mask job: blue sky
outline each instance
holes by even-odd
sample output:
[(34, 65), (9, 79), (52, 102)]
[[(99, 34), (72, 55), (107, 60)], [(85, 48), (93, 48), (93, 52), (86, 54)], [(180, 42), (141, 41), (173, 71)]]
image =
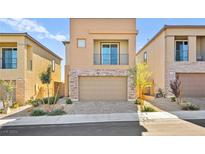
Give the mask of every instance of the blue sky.
[[(60, 56), (60, 57), (64, 58), (65, 50), (64, 46), (61, 41), (65, 40), (69, 40), (69, 19), (65, 18), (34, 18), (30, 19), (0, 19), (0, 32), (27, 32), (33, 37), (50, 49)], [(205, 19), (195, 18), (194, 19), (186, 18), (180, 19), (182, 18), (138, 18), (137, 21), (137, 29), (139, 33), (137, 37), (137, 51), (145, 45), (165, 24), (168, 25), (205, 25)], [(63, 59), (62, 66), (62, 80), (64, 76), (64, 61)]]

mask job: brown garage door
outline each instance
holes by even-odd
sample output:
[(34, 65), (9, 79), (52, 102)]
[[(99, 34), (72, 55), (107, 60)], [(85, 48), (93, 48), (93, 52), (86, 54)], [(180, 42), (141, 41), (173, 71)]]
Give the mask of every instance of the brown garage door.
[(79, 80), (79, 94), (80, 100), (127, 100), (127, 78), (125, 77), (80, 77)]
[(180, 73), (178, 74), (179, 76), (180, 81), (181, 79), (182, 85), (182, 96), (189, 97), (205, 97), (205, 74), (195, 73)]

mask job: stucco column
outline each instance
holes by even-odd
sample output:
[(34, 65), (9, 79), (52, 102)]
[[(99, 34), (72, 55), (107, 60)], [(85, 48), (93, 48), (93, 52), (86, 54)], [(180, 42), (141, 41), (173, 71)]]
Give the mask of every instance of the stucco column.
[(20, 103), (21, 104), (25, 104), (25, 81), (24, 80), (19, 78), (19, 79), (16, 80), (16, 102)]
[(189, 52), (189, 62), (196, 62), (196, 36), (189, 36), (188, 38)]

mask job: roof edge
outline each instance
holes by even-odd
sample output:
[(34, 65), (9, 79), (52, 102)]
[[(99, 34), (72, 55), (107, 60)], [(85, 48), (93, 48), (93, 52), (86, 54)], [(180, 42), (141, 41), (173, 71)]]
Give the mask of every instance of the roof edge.
[(26, 32), (24, 33), (0, 33), (0, 35), (3, 35), (7, 36), (5, 35), (10, 36), (14, 35), (19, 36), (24, 36), (30, 39), (34, 42), (40, 46), (44, 49), (46, 50), (51, 54), (61, 60), (62, 60), (62, 58), (52, 51), (45, 46), (41, 43), (35, 39)]
[(135, 54), (137, 55), (146, 47), (155, 39), (164, 31), (169, 28), (205, 28), (205, 25), (165, 25), (150, 39), (139, 51)]

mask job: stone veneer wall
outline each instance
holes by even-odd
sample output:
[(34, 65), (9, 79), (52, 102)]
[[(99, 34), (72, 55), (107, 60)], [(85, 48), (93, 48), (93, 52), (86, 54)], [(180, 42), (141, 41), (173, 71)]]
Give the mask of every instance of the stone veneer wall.
[(205, 73), (205, 62), (191, 62), (193, 63), (189, 62), (175, 62), (166, 66), (165, 81), (165, 88), (168, 93), (169, 93), (170, 88), (169, 85), (170, 81), (175, 79), (176, 75), (176, 73)]
[(135, 98), (136, 93), (135, 86), (133, 84), (133, 79), (134, 78), (130, 77), (128, 75), (128, 71), (123, 69), (73, 69), (71, 70), (70, 83), (70, 96), (72, 100), (77, 101), (79, 100), (78, 83), (78, 77), (81, 76), (128, 76), (128, 81), (128, 85), (127, 89), (128, 95), (127, 93), (128, 99), (128, 101), (133, 101)]

